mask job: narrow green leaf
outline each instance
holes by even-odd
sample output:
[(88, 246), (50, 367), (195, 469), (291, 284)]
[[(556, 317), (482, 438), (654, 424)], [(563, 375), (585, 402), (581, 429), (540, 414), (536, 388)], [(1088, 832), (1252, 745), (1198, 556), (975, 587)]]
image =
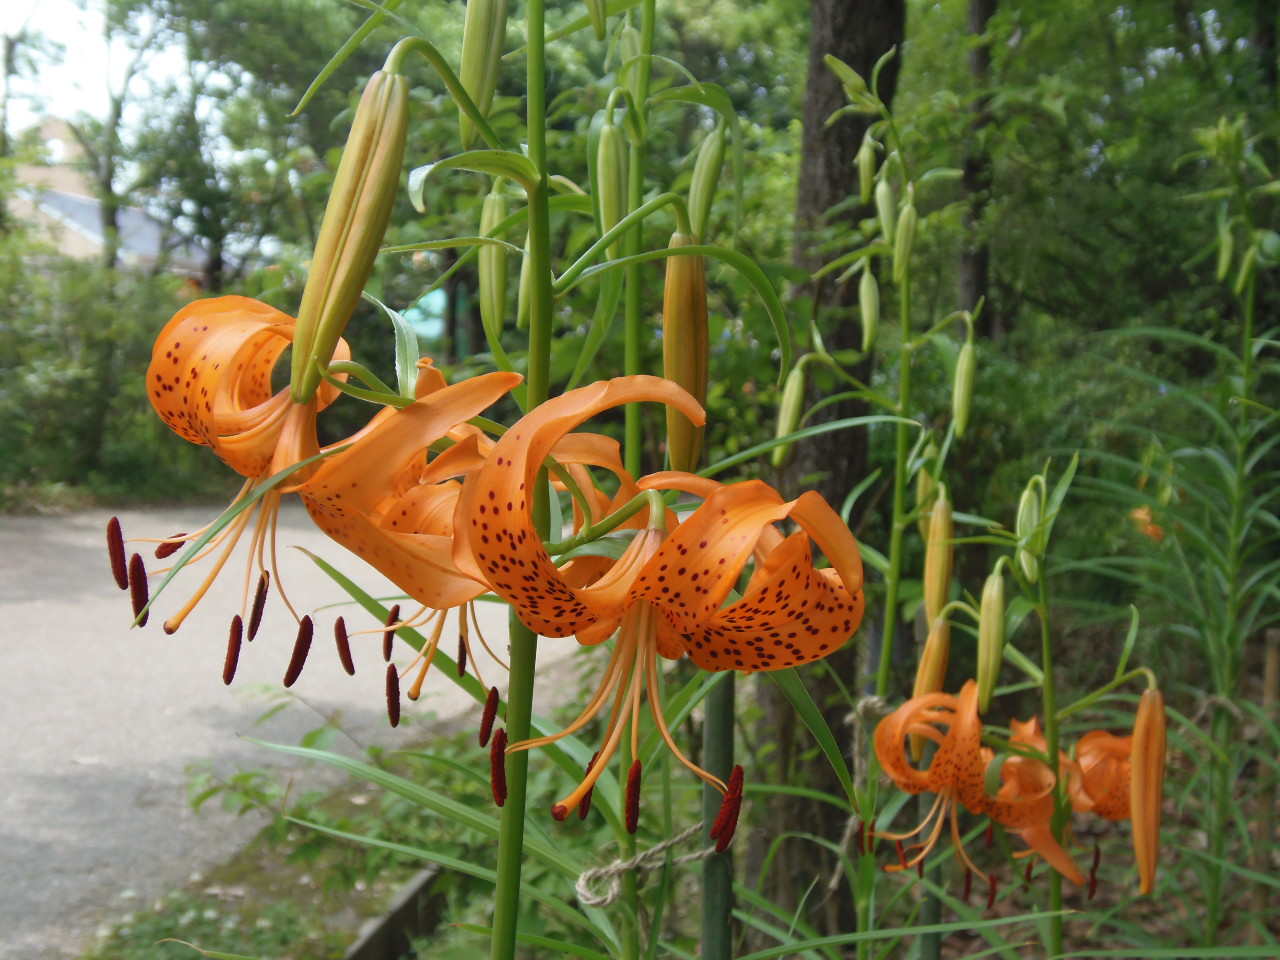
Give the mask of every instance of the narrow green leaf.
[(850, 805), (857, 811), (857, 802), (854, 785), (842, 751), (834, 736), (795, 668), (786, 668), (781, 670), (769, 671), (766, 675), (775, 683), (788, 699), (802, 721), (811, 732), (846, 791)]

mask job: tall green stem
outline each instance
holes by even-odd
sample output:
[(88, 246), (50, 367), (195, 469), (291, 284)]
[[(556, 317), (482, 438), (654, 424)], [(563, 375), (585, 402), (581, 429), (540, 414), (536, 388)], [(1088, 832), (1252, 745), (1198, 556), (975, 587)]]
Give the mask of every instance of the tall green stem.
[[(702, 947), (701, 957), (705, 960), (731, 960), (732, 954), (733, 864), (730, 850), (703, 860)], [(706, 698), (703, 740), (706, 770), (727, 782), (734, 763), (734, 677), (732, 672), (726, 679), (715, 686)], [(720, 793), (708, 785), (703, 786), (703, 822), (712, 824), (719, 813), (722, 799)]]
[[(876, 686), (876, 694), (882, 698), (888, 694), (893, 645), (896, 633), (898, 598), (902, 567), (903, 538), (906, 527), (906, 488), (910, 438), (908, 424), (898, 423), (896, 427), (896, 444), (894, 478), (892, 523), (885, 606), (885, 618), (882, 636)], [(898, 414), (904, 418), (909, 415), (910, 403), (911, 330), (910, 319), (910, 276), (908, 270), (904, 276), (900, 291), (900, 332), (901, 339)]]
[[(1039, 592), (1037, 612), (1041, 627), (1042, 663), (1043, 674), (1042, 699), (1046, 753), (1057, 780), (1055, 791), (1056, 810), (1052, 825), (1054, 836), (1060, 843), (1063, 839), (1069, 811), (1065, 803), (1065, 785), (1057, 760), (1060, 748), (1060, 722), (1057, 715), (1048, 594), (1047, 577), (1041, 576), (1038, 584)], [(1062, 876), (1055, 870), (1049, 873), (1050, 896), (1049, 909), (1055, 912), (1047, 921), (1046, 953), (1050, 956), (1059, 956), (1063, 951), (1064, 936), (1062, 912), (1063, 906)]]
[[(548, 174), (546, 166), (544, 0), (529, 0), (527, 11), (527, 105), (528, 155), (539, 175), (538, 185), (529, 197), (529, 253), (532, 281), (527, 386), (529, 409), (548, 399), (552, 309)], [(508, 792), (500, 820), (499, 844), (490, 960), (515, 960), (525, 820), (528, 752), (509, 753), (505, 760)], [(518, 620), (513, 611), (510, 617), (510, 682), (507, 701), (506, 729), (509, 743), (529, 739), (538, 637)], [(549, 513), (545, 483), (540, 480), (534, 491), (534, 523), (540, 537), (545, 540), (549, 534)]]

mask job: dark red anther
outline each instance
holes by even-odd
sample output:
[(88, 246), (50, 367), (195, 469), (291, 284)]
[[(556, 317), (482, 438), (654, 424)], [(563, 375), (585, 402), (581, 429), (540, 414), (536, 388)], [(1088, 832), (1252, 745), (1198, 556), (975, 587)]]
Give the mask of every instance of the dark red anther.
[(488, 744), (493, 727), (499, 702), (497, 687), (491, 687), (488, 692), (482, 715), (479, 731), (479, 744), (482, 748)]
[(128, 569), (128, 584), (130, 591), (132, 608), (135, 620), (139, 626), (145, 626), (150, 615), (146, 610), (149, 599), (146, 570), (143, 561), (139, 554), (133, 553), (130, 559)]
[(466, 675), (467, 657), (467, 647), (463, 636), (459, 632), (459, 638), (458, 653), (456, 661), (457, 675), (460, 678)]
[(923, 856), (916, 862), (918, 878), (923, 879), (925, 867), (924, 858)]
[(904, 845), (900, 839), (895, 840), (895, 849), (900, 862), (901, 867), (904, 869), (908, 866)]
[(866, 823), (866, 846), (865, 853), (870, 854), (874, 852), (876, 839), (875, 831), (875, 821), (874, 818)]
[(1101, 854), (1100, 847), (1095, 840), (1095, 847), (1093, 855), (1091, 871), (1096, 872), (1100, 866)]
[(108, 523), (106, 531), (108, 553), (113, 577), (118, 587), (122, 590), (128, 590), (130, 586), (125, 548), (121, 526), (118, 518), (113, 516)]
[(717, 840), (716, 853), (722, 853), (727, 849), (732, 839), (740, 813), (743, 793), (743, 768), (739, 765), (735, 765), (730, 777), (726, 792), (719, 811), (710, 831), (710, 837)]
[(507, 743), (507, 736), (504, 728), (500, 728), (494, 733), (490, 748), (491, 774), (491, 783), (494, 802), (497, 806), (502, 807), (507, 797), (507, 787), (505, 761), (505, 755)]
[(569, 812), (567, 807), (560, 803), (554, 803), (551, 809), (551, 812), (554, 820), (561, 822), (567, 818)]
[(390, 662), (392, 654), (392, 650), (395, 631), (391, 626), (399, 621), (400, 613), (400, 607), (397, 603), (390, 610), (384, 625), (385, 628), (383, 636), (383, 653), (384, 661)]
[(227, 649), (222, 678), (225, 685), (230, 685), (236, 672), (243, 636), (243, 622), (240, 615), (235, 615), (231, 622)]
[(987, 900), (987, 909), (990, 910), (994, 905), (996, 899), (997, 889), (997, 882), (994, 873), (988, 877), (989, 888)]
[(1024, 885), (1028, 890), (1030, 887), (1030, 882), (1032, 878), (1033, 867), (1034, 865), (1034, 860), (1028, 859), (1027, 865), (1024, 872)]
[(989, 820), (985, 831), (985, 845), (987, 849), (991, 849), (994, 841), (994, 825), (992, 821)]
[[(578, 816), (580, 820), (585, 820), (590, 810), (594, 786), (594, 783), (585, 793), (579, 802), (578, 807)], [(591, 758), (585, 768), (584, 777), (589, 776), (598, 760), (600, 752), (596, 751)]]
[(301, 673), (312, 642), (314, 631), (314, 625), (310, 616), (304, 616), (300, 622), (297, 636), (290, 661), (283, 682), (284, 687), (291, 687), (297, 680)]
[(399, 675), (394, 664), (389, 664), (386, 673), (386, 696), (389, 721), (392, 727), (398, 726), (401, 708), (399, 682)]
[(625, 818), (626, 828), (629, 833), (635, 834), (638, 828), (641, 778), (641, 764), (638, 758), (633, 761), (628, 774), (626, 790), (626, 803)]
[(261, 624), (270, 581), (269, 574), (264, 570), (260, 574), (250, 614), (247, 632), (247, 638), (250, 642), (255, 638)]
[(1098, 886), (1098, 875), (1096, 871), (1091, 871), (1088, 885), (1087, 900), (1092, 900), (1096, 894)]
[(973, 872), (966, 867), (964, 874), (962, 900), (967, 903), (971, 892)]
[(350, 647), (349, 639), (344, 618), (338, 617), (334, 624), (335, 640), (340, 661), (345, 671), (350, 675), (354, 675), (355, 669)]
[(178, 551), (184, 545), (186, 533), (177, 533), (158, 544), (155, 550), (154, 554), (156, 558), (162, 560), (167, 558)]

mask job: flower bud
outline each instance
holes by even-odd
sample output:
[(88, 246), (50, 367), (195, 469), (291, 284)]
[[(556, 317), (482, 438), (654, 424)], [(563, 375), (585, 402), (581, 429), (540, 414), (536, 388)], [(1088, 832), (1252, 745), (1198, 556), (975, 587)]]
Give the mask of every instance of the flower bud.
[(619, 38), (619, 51), (622, 65), (620, 79), (627, 90), (637, 102), (640, 98), (640, 70), (637, 58), (642, 54), (642, 38), (640, 32), (633, 27), (627, 26), (622, 31)]
[(1237, 296), (1242, 295), (1249, 281), (1256, 269), (1256, 264), (1258, 253), (1258, 246), (1255, 242), (1247, 248), (1241, 262), (1233, 287), (1233, 291)]
[[(487, 117), (495, 93), (505, 38), (508, 9), (508, 0), (467, 0), (463, 34), (463, 43), (459, 75), (460, 82), (482, 115)], [(474, 125), (464, 112), (459, 118), (459, 130), (464, 148), (469, 148), (476, 137)]]
[(874, 196), (877, 214), (886, 243), (892, 244), (894, 240), (896, 220), (896, 206), (892, 188), (886, 179), (882, 179), (875, 187)]
[(875, 163), (875, 152), (870, 138), (864, 138), (856, 156), (855, 162), (859, 178), (859, 187), (860, 201), (864, 206), (871, 201), (874, 187)]
[[(479, 304), (483, 327), (490, 343), (500, 342), (505, 316), (508, 259), (506, 249), (496, 245), (487, 244), (479, 246), (478, 261)], [(506, 215), (506, 200), (502, 193), (495, 190), (486, 196), (482, 206), (480, 232), (481, 236), (489, 236)]]
[(1224, 281), (1229, 273), (1234, 251), (1234, 237), (1229, 225), (1224, 223), (1219, 233), (1218, 257), (1216, 271), (1216, 279), (1220, 282)]
[(528, 329), (532, 296), (532, 281), (529, 233), (526, 233), (517, 292), (517, 301), (516, 324), (518, 329)]
[(932, 500), (936, 486), (936, 480), (933, 473), (939, 453), (936, 443), (930, 438), (922, 454), (923, 461), (916, 474), (916, 491), (917, 523), (921, 537), (927, 544), (929, 536), (929, 525), (932, 507)]
[(291, 397), (297, 402), (308, 401), (322, 381), (316, 363), (328, 363), (369, 277), (398, 193), (408, 119), (408, 81), (402, 74), (384, 70), (374, 74), (364, 89), (335, 177), (318, 236), (298, 314), (291, 368)]
[(864, 270), (859, 286), (859, 300), (862, 323), (862, 352), (867, 353), (874, 347), (878, 326), (880, 308), (878, 284), (875, 277), (868, 264)]
[(689, 192), (689, 213), (692, 232), (699, 237), (706, 236), (705, 228), (723, 165), (726, 143), (725, 128), (718, 124), (703, 142), (695, 162)]
[(1005, 633), (1005, 613), (1004, 584), (1002, 572), (998, 569), (986, 579), (982, 595), (979, 619), (979, 633), (977, 663), (978, 698), (979, 712), (984, 713), (989, 708), (1002, 661)]
[(589, 17), (597, 40), (604, 40), (606, 33), (606, 20), (607, 14), (605, 0), (585, 0)]
[(1140, 880), (1140, 894), (1149, 894), (1153, 889), (1158, 852), (1166, 742), (1166, 715), (1163, 695), (1159, 690), (1147, 689), (1143, 694), (1139, 704), (1133, 734), (1130, 796), (1134, 852)]
[[(663, 345), (664, 377), (682, 387), (702, 405), (706, 404), (708, 377), (708, 326), (705, 263), (703, 256), (667, 256), (663, 311)], [(701, 450), (704, 427), (693, 424), (684, 413), (669, 406), (667, 410), (668, 454), (672, 470), (696, 471)], [(669, 244), (671, 248), (698, 244), (698, 238), (690, 234), (674, 233)]]
[(949, 594), (953, 559), (953, 524), (952, 511), (945, 485), (938, 483), (936, 499), (931, 513), (923, 579), (923, 591), (926, 616), (930, 623), (938, 618)]
[(955, 425), (955, 435), (958, 439), (963, 436), (967, 427), (973, 391), (976, 360), (976, 350), (972, 340), (966, 340), (959, 352), (957, 360), (953, 385), (952, 411)]
[(1034, 485), (1028, 485), (1021, 495), (1016, 519), (1015, 532), (1019, 540), (1016, 556), (1017, 561), (1028, 581), (1033, 584), (1038, 581), (1040, 562), (1044, 547), (1042, 534), (1040, 530), (1041, 508), (1039, 493)]
[[(938, 618), (932, 624), (923, 649), (917, 669), (912, 698), (944, 690), (949, 654), (951, 627), (949, 621), (944, 618)], [(913, 733), (909, 738), (912, 758), (917, 763), (922, 760), (925, 738)]]
[(912, 249), (917, 221), (916, 209), (909, 193), (907, 201), (902, 210), (898, 222), (893, 242), (894, 246), (892, 278), (895, 284), (903, 284), (907, 273), (907, 267)]
[[(600, 130), (596, 159), (596, 182), (598, 210), (602, 235), (614, 227), (625, 215), (627, 204), (627, 147), (625, 134), (621, 128), (607, 118)], [(621, 243), (616, 241), (609, 246), (609, 257), (617, 258)]]
[[(792, 433), (798, 424), (803, 408), (805, 381), (802, 364), (796, 364), (789, 372), (785, 381), (779, 405), (775, 437), (780, 439)], [(772, 464), (776, 468), (782, 468), (791, 450), (790, 446), (779, 445), (774, 447), (771, 453)]]

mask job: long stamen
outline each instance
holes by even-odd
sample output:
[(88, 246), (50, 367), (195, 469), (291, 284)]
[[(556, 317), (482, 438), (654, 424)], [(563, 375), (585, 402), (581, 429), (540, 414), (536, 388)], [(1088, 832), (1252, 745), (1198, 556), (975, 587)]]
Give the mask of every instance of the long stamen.
[[(567, 798), (552, 806), (552, 815), (558, 821), (566, 818), (570, 809), (578, 804), (586, 791), (592, 788), (616, 750), (621, 738), (625, 725), (621, 722), (621, 716), (637, 693), (641, 682), (634, 669), (624, 690), (620, 684), (610, 721), (608, 737), (600, 752), (600, 759), (575, 790)], [(619, 646), (624, 645), (620, 636)]]
[(218, 576), (230, 557), (254, 510), (252, 508), (245, 511), (236, 518), (231, 527), (224, 533), (222, 540), (225, 545), (215, 564), (201, 585), (183, 608), (164, 623), (164, 630), (168, 635), (176, 632), (186, 618), (204, 596)]
[(640, 760), (637, 756), (633, 761), (628, 774), (626, 789), (625, 810), (625, 823), (627, 831), (634, 835), (638, 829), (641, 777), (642, 773)]
[(620, 634), (604, 672), (603, 677), (593, 697), (577, 718), (559, 733), (521, 741), (510, 746), (511, 751), (527, 750), (555, 742), (579, 730), (598, 714), (604, 702), (617, 687), (623, 671), (624, 649), (633, 645), (624, 640), (624, 634)]
[(976, 874), (981, 878), (986, 879), (986, 874), (977, 868), (965, 850), (960, 832), (958, 819), (959, 817), (958, 804), (953, 804), (951, 811), (951, 833), (955, 855), (968, 870)]
[(249, 618), (247, 638), (250, 642), (254, 639), (261, 625), (270, 582), (270, 574), (265, 570), (261, 570)]
[(478, 618), (476, 603), (472, 602), (465, 605), (470, 614), (472, 626), (475, 634), (479, 639), (482, 647), (488, 655), (492, 659), (503, 669), (509, 671), (509, 666), (506, 661), (495, 652), (487, 642)]
[(727, 794), (728, 788), (719, 778), (698, 766), (685, 755), (674, 741), (664, 717), (660, 700), (659, 687), (657, 672), (658, 668), (656, 655), (648, 659), (646, 668), (649, 704), (658, 730), (668, 748), (685, 767), (723, 794)]
[[(416, 701), (419, 697), (427, 674), (437, 650), (446, 618), (444, 612), (440, 611), (432, 634), (420, 653), (415, 663), (420, 659), (421, 665), (418, 675), (406, 694), (410, 700)], [(405, 672), (413, 668), (412, 663)]]

